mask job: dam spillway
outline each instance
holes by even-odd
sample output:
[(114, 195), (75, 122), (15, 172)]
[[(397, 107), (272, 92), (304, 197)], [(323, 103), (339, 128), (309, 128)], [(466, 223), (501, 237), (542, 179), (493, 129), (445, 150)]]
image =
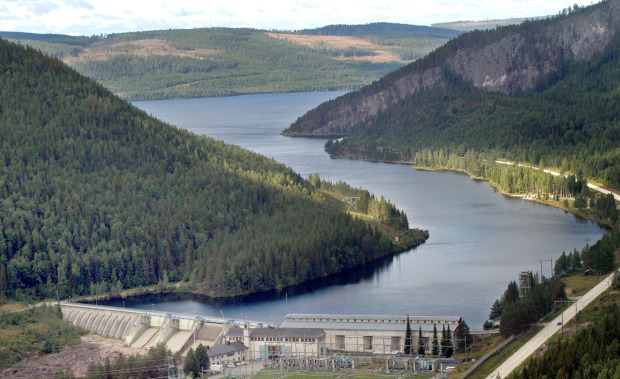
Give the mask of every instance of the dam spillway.
[[(163, 343), (174, 353), (180, 352), (185, 353), (191, 346), (201, 344), (209, 347), (221, 343), (225, 332), (231, 327), (247, 323), (254, 327), (263, 327), (262, 323), (258, 322), (227, 319), (216, 317), (205, 317), (198, 315), (188, 315), (159, 312), (148, 312), (124, 308), (100, 306), (66, 302), (60, 302), (63, 320), (94, 334), (124, 340), (127, 346), (144, 349), (148, 349), (159, 343)], [(58, 303), (49, 303), (50, 306)], [(273, 325), (263, 325), (267, 327)]]

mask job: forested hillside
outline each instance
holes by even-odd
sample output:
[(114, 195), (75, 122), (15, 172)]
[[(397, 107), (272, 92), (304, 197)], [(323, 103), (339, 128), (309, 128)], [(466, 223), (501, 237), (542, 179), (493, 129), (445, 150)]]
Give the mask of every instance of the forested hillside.
[(608, 0), (586, 8), (572, 7), (555, 17), (487, 31), (476, 31), (462, 35), (424, 58), (388, 75), (376, 83), (323, 104), (300, 118), (283, 133), (290, 135), (320, 135), (347, 136), (342, 140), (328, 143), (327, 150), (335, 156), (354, 156), (369, 159), (414, 162), (422, 167), (431, 161), (447, 160), (452, 156), (466, 158), (466, 153), (489, 160), (504, 158), (555, 169), (594, 179), (614, 188), (620, 188), (620, 58), (620, 0)]
[(459, 34), (446, 29), (390, 24), (350, 26), (358, 33), (335, 38), (320, 36), (320, 29), (307, 35), (299, 33), (270, 33), (256, 29), (206, 28), (186, 30), (168, 30), (113, 34), (105, 36), (77, 37), (58, 35), (39, 35), (30, 33), (0, 32), (0, 36), (20, 41), (59, 58), (83, 74), (99, 81), (115, 93), (133, 100), (161, 99), (187, 97), (218, 96), (258, 93), (345, 90), (358, 88), (427, 53)]
[(225, 296), (259, 291), (295, 284), (341, 271), (399, 250), (376, 226), (353, 218), (342, 210), (342, 205), (327, 201), (318, 189), (282, 164), (234, 146), (183, 131), (152, 118), (91, 80), (85, 78), (58, 60), (0, 38), (0, 297), (50, 297), (88, 294), (171, 281), (186, 280), (191, 290), (214, 296)]

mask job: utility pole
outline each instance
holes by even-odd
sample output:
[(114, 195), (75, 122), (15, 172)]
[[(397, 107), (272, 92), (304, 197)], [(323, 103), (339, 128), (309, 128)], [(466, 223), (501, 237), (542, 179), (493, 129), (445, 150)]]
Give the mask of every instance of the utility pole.
[(168, 358), (168, 379), (176, 379), (175, 368), (173, 356), (170, 355), (166, 358)]
[[(542, 259), (535, 262), (540, 262), (541, 267), (540, 270), (540, 283), (542, 283), (543, 277), (543, 262), (549, 261), (552, 262), (552, 259), (546, 260), (545, 260)], [(553, 269), (551, 269), (551, 275), (549, 276), (553, 276)], [(551, 264), (552, 266), (552, 263)]]

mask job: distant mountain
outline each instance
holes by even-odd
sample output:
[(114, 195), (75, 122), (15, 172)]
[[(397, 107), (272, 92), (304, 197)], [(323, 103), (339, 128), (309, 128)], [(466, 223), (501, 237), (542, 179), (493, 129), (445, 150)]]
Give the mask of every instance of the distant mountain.
[(415, 38), (432, 38), (449, 39), (457, 37), (461, 32), (449, 27), (423, 26), (393, 23), (371, 23), (360, 25), (348, 25), (344, 24), (323, 26), (319, 28), (296, 31), (295, 34), (308, 35), (347, 36), (365, 37), (370, 39), (375, 38), (387, 39), (396, 38), (404, 38), (408, 39)]
[[(58, 60), (0, 38), (0, 212), (0, 300), (7, 296), (20, 299), (109, 293), (140, 286), (161, 284), (165, 289), (169, 281), (186, 281), (183, 290), (214, 296), (228, 296), (279, 288), (336, 273), (403, 249), (387, 239), (386, 224), (364, 222), (348, 214), (336, 195), (325, 196), (317, 176), (315, 186), (280, 163), (243, 149), (184, 131), (155, 119), (116, 96), (97, 83), (82, 76)], [(377, 202), (375, 218), (405, 220), (393, 228), (406, 228), (406, 217), (384, 200), (376, 200), (365, 191), (352, 190), (371, 207)], [(415, 234), (413, 245), (425, 239), (423, 232), (402, 231)]]
[(468, 150), (491, 153), (495, 156), (549, 166), (594, 178), (620, 189), (620, 154), (619, 95), (620, 77), (619, 58), (620, 0), (610, 0), (584, 8), (576, 7), (554, 17), (486, 31), (474, 31), (457, 37), (424, 58), (387, 75), (375, 83), (325, 103), (301, 117), (283, 133), (294, 136), (347, 136), (344, 140), (330, 144), (328, 151), (336, 155), (350, 155), (370, 159), (413, 161), (424, 150), (451, 152), (462, 155)]
[(431, 27), (436, 28), (443, 28), (463, 32), (467, 32), (475, 30), (482, 30), (493, 29), (498, 27), (521, 24), (522, 22), (543, 19), (547, 17), (542, 16), (537, 17), (516, 18), (504, 19), (489, 20), (475, 21), (458, 21), (439, 23), (431, 24)]
[(425, 55), (459, 33), (444, 29), (383, 23), (379, 24), (326, 27), (297, 33), (230, 28), (208, 28), (185, 30), (168, 30), (113, 34), (105, 36), (77, 37), (53, 34), (41, 34), (10, 32), (0, 32), (0, 36), (27, 44), (59, 58), (83, 74), (102, 83), (109, 89), (125, 98), (136, 100), (283, 92), (350, 90), (368, 84), (389, 72)]

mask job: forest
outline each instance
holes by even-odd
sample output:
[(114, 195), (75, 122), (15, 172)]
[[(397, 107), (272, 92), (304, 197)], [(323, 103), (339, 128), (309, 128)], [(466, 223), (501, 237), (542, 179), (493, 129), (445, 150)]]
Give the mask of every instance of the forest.
[[(373, 62), (366, 58), (376, 56), (374, 49), (343, 45), (338, 48), (321, 44), (307, 46), (287, 40), (270, 37), (265, 30), (241, 28), (202, 28), (187, 30), (167, 30), (112, 34), (104, 36), (78, 37), (58, 35), (39, 35), (31, 33), (0, 32), (0, 36), (37, 48), (47, 54), (60, 58), (79, 72), (102, 83), (105, 87), (128, 99), (141, 100), (233, 95), (261, 93), (348, 90), (361, 87), (414, 59), (425, 55), (459, 33), (445, 29), (385, 23), (378, 24), (350, 26), (349, 31), (357, 33), (378, 48), (391, 53), (395, 58), (391, 61)], [(322, 35), (321, 29), (302, 31), (311, 35)]]
[[(549, 341), (547, 348), (541, 355), (532, 357), (526, 361), (520, 369), (508, 377), (513, 379), (528, 378), (572, 378), (579, 379), (591, 378), (608, 379), (617, 378), (620, 372), (620, 312), (617, 301), (617, 296), (612, 294), (606, 294), (600, 301), (601, 305), (594, 306), (579, 315), (581, 322), (586, 322), (585, 326), (580, 328), (570, 337), (558, 337)], [(616, 277), (614, 288), (615, 294), (620, 288), (620, 280)]]
[[(0, 40), (0, 297), (19, 299), (53, 298), (102, 293), (171, 281), (188, 283), (188, 290), (212, 296), (229, 296), (289, 286), (342, 271), (404, 249), (392, 242), (378, 224), (346, 213), (341, 202), (329, 201), (319, 189), (284, 165), (235, 146), (189, 133), (150, 117), (97, 83), (82, 76), (59, 60), (42, 54), (35, 49)], [(415, 245), (426, 239), (422, 232)]]
[[(620, 244), (620, 232), (614, 229), (611, 233), (607, 233), (592, 246), (586, 245), (580, 253), (576, 249), (567, 256), (565, 252), (557, 259), (552, 277), (548, 278), (535, 276), (530, 273), (529, 281), (530, 287), (524, 297), (520, 296), (519, 286), (514, 281), (510, 283), (501, 298), (496, 300), (492, 306), (489, 316), (490, 321), (500, 321), (500, 332), (505, 338), (523, 332), (554, 309), (556, 300), (566, 300), (566, 293), (561, 278), (566, 275), (582, 272), (590, 268), (600, 275), (604, 275), (615, 269), (615, 250)], [(493, 323), (486, 322), (487, 327)]]
[[(463, 49), (474, 50), (514, 36), (522, 36), (526, 41), (514, 59), (528, 55), (528, 50), (548, 40), (547, 27), (565, 20), (568, 28), (570, 17), (595, 12), (602, 3), (584, 8), (575, 7), (554, 17), (496, 29), (463, 34), (423, 58), (387, 75), (377, 82), (323, 104), (301, 117), (283, 133), (290, 135), (306, 135), (327, 125), (334, 125), (324, 133), (345, 139), (328, 142), (325, 149), (334, 156), (350, 156), (373, 160), (413, 162), (418, 166), (426, 166), (428, 154), (457, 155), (462, 160), (467, 152), (493, 160), (509, 160), (555, 170), (565, 174), (579, 175), (613, 188), (620, 188), (620, 124), (617, 119), (620, 112), (620, 34), (616, 31), (606, 48), (586, 60), (573, 60), (567, 55), (558, 54), (557, 63), (535, 56), (542, 65), (553, 65), (554, 69), (537, 79), (531, 90), (497, 91), (487, 91), (465, 79), (446, 63)], [(439, 77), (439, 84), (423, 86), (416, 92), (397, 101), (406, 77), (429, 70)], [(381, 111), (359, 122), (353, 121), (363, 109), (384, 106), (371, 102), (381, 93), (394, 101)]]
[(544, 79), (540, 86), (548, 89), (541, 92), (532, 92), (509, 95), (485, 92), (465, 83), (454, 83), (446, 88), (420, 91), (370, 120), (357, 126), (354, 133), (340, 142), (327, 143), (326, 150), (335, 156), (354, 155), (370, 159), (411, 161), (422, 167), (428, 163), (427, 155), (437, 153), (446, 156), (454, 153), (463, 157), (467, 151), (492, 157), (509, 159), (557, 169), (561, 172), (580, 173), (584, 176), (598, 180), (614, 188), (620, 188), (620, 153), (617, 148), (620, 144), (620, 124), (616, 121), (620, 111), (620, 95), (616, 89), (620, 84), (620, 37), (617, 37), (607, 50), (591, 61), (567, 64), (560, 79), (557, 72)]

